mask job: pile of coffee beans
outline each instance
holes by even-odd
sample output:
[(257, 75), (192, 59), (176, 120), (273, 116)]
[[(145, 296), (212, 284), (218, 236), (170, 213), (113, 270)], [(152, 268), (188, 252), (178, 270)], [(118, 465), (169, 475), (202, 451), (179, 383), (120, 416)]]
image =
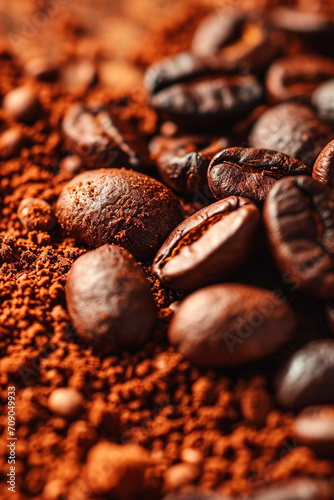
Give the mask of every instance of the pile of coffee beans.
[[(0, 265), (11, 286), (3, 285), (3, 345), (11, 362), (4, 363), (3, 379), (8, 386), (25, 377), (20, 400), (28, 409), (17, 417), (22, 439), (44, 418), (53, 428), (41, 427), (50, 455), (65, 452), (78, 477), (49, 473), (46, 485), (36, 470), (44, 462), (29, 449), (18, 447), (18, 456), (28, 456), (22, 488), (29, 498), (84, 500), (91, 498), (122, 500), (233, 500), (241, 493), (257, 500), (330, 500), (334, 493), (334, 353), (334, 22), (325, 12), (306, 12), (297, 7), (276, 6), (262, 11), (227, 8), (210, 13), (184, 35), (188, 42), (147, 66), (143, 81), (145, 104), (125, 95), (121, 104), (97, 91), (90, 100), (88, 88), (98, 84), (93, 65), (83, 66), (86, 90), (67, 99), (59, 82), (63, 71), (46, 61), (34, 60), (26, 68), (21, 84), (2, 93), (0, 160), (7, 172), (1, 179), (4, 195), (1, 201), (2, 217), (9, 227), (0, 237)], [(47, 175), (44, 148), (60, 161)], [(49, 347), (48, 331), (51, 325), (54, 332), (52, 350), (43, 357), (33, 350)], [(60, 103), (56, 114), (52, 114), (46, 92), (54, 92)], [(276, 472), (257, 485), (252, 479), (271, 466)], [(37, 403), (30, 377), (37, 377), (42, 400)], [(21, 167), (12, 160), (28, 164), (24, 183), (17, 180)], [(278, 455), (287, 446), (288, 458)], [(13, 125), (3, 132), (2, 122)], [(60, 447), (57, 434), (63, 435)]]

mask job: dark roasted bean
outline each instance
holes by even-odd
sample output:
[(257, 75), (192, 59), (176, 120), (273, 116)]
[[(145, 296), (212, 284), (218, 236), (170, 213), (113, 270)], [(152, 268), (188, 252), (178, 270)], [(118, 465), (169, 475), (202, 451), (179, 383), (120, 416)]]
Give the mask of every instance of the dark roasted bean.
[(207, 186), (207, 170), (211, 160), (222, 149), (228, 146), (228, 138), (223, 138), (216, 140), (210, 145), (201, 150), (197, 147), (188, 142), (180, 142), (183, 140), (175, 138), (173, 139), (160, 138), (159, 145), (156, 137), (155, 142), (155, 152), (152, 156), (156, 159), (158, 170), (164, 183), (176, 191), (188, 195), (192, 195), (203, 192)]
[(330, 457), (334, 458), (334, 406), (311, 406), (302, 411), (295, 420), (293, 428), (298, 441), (303, 446), (308, 446), (320, 456), (330, 458)]
[(215, 12), (202, 21), (194, 35), (191, 48), (192, 52), (198, 56), (205, 57), (216, 55), (234, 65), (236, 70), (242, 70), (250, 72), (261, 70), (266, 67), (278, 52), (280, 43), (280, 38), (277, 33), (271, 32), (257, 19), (253, 19), (249, 18), (248, 14), (239, 10), (230, 9), (228, 10)]
[(136, 349), (146, 342), (156, 320), (156, 312), (154, 302), (148, 284), (142, 271), (133, 258), (125, 249), (114, 245), (106, 245), (80, 256), (73, 266), (68, 276), (66, 286), (66, 298), (67, 306), (72, 323), (80, 338), (96, 346), (102, 353)]
[(126, 247), (138, 260), (147, 260), (155, 254), (163, 242), (170, 233), (183, 219), (181, 208), (177, 200), (169, 189), (154, 179), (143, 174), (123, 169), (102, 169), (89, 171), (80, 174), (67, 184), (60, 195), (57, 205), (57, 215), (63, 228), (73, 236), (92, 246), (98, 246), (108, 243), (114, 243)]
[(331, 129), (324, 123), (318, 119), (311, 109), (301, 104), (292, 102), (280, 104), (264, 112), (262, 116), (256, 122), (250, 134), (249, 141), (250, 146), (257, 148), (266, 148), (282, 152), (300, 160), (311, 169), (316, 158), (324, 146), (330, 141), (333, 136)]
[(29, 231), (48, 231), (52, 229), (56, 223), (56, 219), (53, 211), (50, 205), (45, 201), (41, 199), (35, 198), (24, 198), (21, 202), (18, 208), (17, 214), (20, 221), (23, 226)]
[(299, 477), (297, 478), (293, 478), (283, 482), (279, 482), (270, 486), (259, 493), (255, 494), (252, 498), (254, 500), (332, 500), (332, 492), (333, 494), (332, 486), (329, 481), (319, 479), (315, 479), (307, 477)]
[(150, 164), (145, 145), (133, 129), (129, 122), (120, 119), (115, 115), (111, 116), (105, 108), (99, 107), (86, 107), (79, 104), (74, 104), (69, 110), (64, 118), (62, 128), (70, 148), (81, 157), (84, 163), (91, 168), (132, 166), (130, 167), (141, 170)]
[(334, 298), (334, 191), (330, 188), (319, 183), (309, 177), (299, 176), (279, 180), (268, 195), (264, 208), (264, 220), (272, 253), (278, 267), (287, 281), (300, 289), (320, 298)]
[(268, 193), (279, 178), (291, 175), (311, 175), (310, 170), (303, 163), (296, 159), (275, 151), (263, 149), (247, 148), (240, 148), (236, 147), (223, 150), (214, 157), (210, 164), (208, 171), (208, 176), (209, 186), (216, 199), (222, 199), (232, 195), (243, 196), (248, 198), (256, 203), (264, 203)]
[(317, 158), (313, 168), (312, 177), (319, 182), (327, 185), (334, 188), (334, 140), (327, 144)]
[(230, 197), (202, 209), (182, 222), (170, 235), (159, 251), (154, 261), (153, 270), (164, 284), (172, 288), (180, 289), (198, 287), (217, 282), (233, 273), (242, 266), (250, 252), (260, 223), (260, 213), (256, 206), (244, 198)]
[(318, 87), (313, 94), (312, 98), (312, 102), (315, 107), (320, 118), (329, 123), (330, 125), (334, 125), (334, 79), (332, 79), (327, 81)]
[(19, 121), (27, 122), (31, 122), (35, 121), (39, 110), (40, 105), (38, 97), (36, 93), (33, 89), (28, 86), (23, 86), (15, 88), (6, 94), (3, 100), (3, 108), (10, 116)]
[(273, 102), (279, 102), (291, 99), (296, 99), (308, 102), (311, 98), (313, 91), (323, 82), (334, 76), (334, 61), (320, 56), (306, 55), (301, 54), (279, 59), (272, 64), (269, 69), (266, 76), (266, 89), (269, 99)]
[(334, 340), (325, 339), (309, 343), (294, 354), (283, 367), (278, 376), (276, 381), (277, 393), (277, 401), (283, 407), (295, 411), (299, 411), (304, 408), (311, 405), (334, 404), (334, 392), (328, 389), (333, 387), (334, 381)]
[(263, 289), (241, 285), (231, 284), (215, 285), (198, 290), (185, 299), (179, 308), (174, 314), (168, 332), (169, 339), (186, 358), (200, 365), (215, 366), (225, 366), (238, 365), (266, 357), (289, 339), (295, 330), (296, 324), (295, 315), (288, 305), (279, 299), (272, 293)]
[(194, 126), (198, 125), (203, 126), (224, 125), (224, 120), (232, 120), (244, 116), (258, 105), (262, 96), (262, 88), (256, 78), (250, 75), (243, 76), (231, 75), (228, 66), (214, 59), (206, 61), (186, 53), (182, 53), (172, 58), (166, 59), (150, 68), (147, 73), (145, 80), (149, 102), (159, 113), (178, 122)]
[(327, 305), (326, 309), (327, 315), (327, 320), (330, 328), (333, 334), (334, 334), (334, 302), (328, 302)]

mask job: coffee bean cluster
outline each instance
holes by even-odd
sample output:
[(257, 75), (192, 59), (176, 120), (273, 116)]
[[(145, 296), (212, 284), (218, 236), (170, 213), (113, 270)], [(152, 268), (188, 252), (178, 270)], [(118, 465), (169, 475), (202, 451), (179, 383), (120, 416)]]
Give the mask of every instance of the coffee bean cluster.
[[(66, 141), (79, 157), (78, 168), (87, 168), (62, 189), (55, 212), (64, 230), (87, 246), (87, 253), (79, 258), (69, 273), (66, 291), (67, 306), (73, 324), (81, 339), (106, 352), (136, 349), (148, 340), (156, 319), (154, 303), (143, 274), (135, 260), (148, 263), (165, 288), (178, 291), (182, 300), (169, 308), (172, 317), (167, 334), (169, 342), (189, 361), (208, 367), (231, 367), (265, 360), (302, 333), (299, 318), (281, 290), (269, 290), (261, 287), (263, 270), (258, 266), (258, 286), (248, 286), (242, 272), (262, 241), (271, 257), (271, 269), (297, 294), (305, 294), (320, 301), (327, 313), (328, 325), (321, 340), (310, 342), (284, 360), (276, 381), (277, 402), (284, 408), (301, 413), (295, 424), (297, 439), (322, 455), (331, 455), (333, 414), (334, 394), (334, 340), (329, 338), (334, 330), (334, 82), (334, 58), (324, 54), (322, 41), (325, 28), (317, 19), (305, 18), (303, 28), (298, 13), (290, 12), (295, 25), (279, 8), (265, 20), (253, 15), (230, 10), (207, 17), (194, 34), (190, 50), (168, 57), (148, 68), (144, 81), (149, 105), (155, 110), (161, 132), (146, 144), (130, 124), (120, 120), (107, 108), (76, 105), (69, 109), (62, 125)], [(18, 108), (8, 97), (6, 107), (9, 112), (27, 120), (36, 105), (32, 96), (22, 95)], [(297, 49), (289, 51), (282, 42), (285, 34), (292, 31), (302, 40)], [(199, 199), (202, 207), (186, 218), (182, 207)], [(313, 35), (312, 54), (307, 53), (304, 34)], [(286, 498), (288, 488), (280, 494), (273, 492), (273, 498)], [(327, 486), (315, 483), (309, 486), (321, 490)], [(296, 481), (295, 488), (304, 488)]]

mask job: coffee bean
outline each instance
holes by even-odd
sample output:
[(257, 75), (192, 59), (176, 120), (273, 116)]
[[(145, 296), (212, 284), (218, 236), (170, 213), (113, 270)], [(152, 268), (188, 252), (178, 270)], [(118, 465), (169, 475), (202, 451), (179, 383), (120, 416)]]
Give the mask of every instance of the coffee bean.
[(191, 490), (183, 492), (171, 493), (164, 497), (163, 500), (232, 500), (232, 497), (226, 496), (227, 495), (222, 496), (221, 494), (214, 492), (206, 492), (195, 488), (191, 488)]
[(333, 126), (334, 124), (334, 79), (332, 79), (327, 81), (318, 87), (313, 94), (312, 99), (312, 103), (316, 109), (319, 117)]
[(293, 478), (287, 481), (277, 483), (270, 486), (259, 493), (255, 494), (252, 498), (255, 500), (331, 500), (333, 491), (330, 482), (325, 480), (306, 477), (300, 477), (296, 478)]
[(333, 386), (334, 380), (334, 340), (325, 339), (312, 342), (297, 351), (288, 361), (283, 367), (278, 376), (276, 382), (277, 392), (276, 394), (278, 403), (283, 407), (295, 411), (299, 411), (308, 406), (334, 404), (334, 392), (329, 389)]
[(229, 65), (217, 59), (210, 59), (205, 61), (187, 53), (181, 53), (154, 65), (147, 72), (145, 82), (148, 93), (148, 99), (151, 106), (162, 115), (179, 123), (192, 126), (206, 126), (221, 125), (223, 120), (232, 120), (244, 116), (260, 103), (262, 95), (262, 87), (253, 75), (240, 76), (228, 74), (230, 70)]
[(182, 222), (170, 235), (159, 251), (154, 261), (153, 270), (165, 286), (178, 289), (194, 288), (217, 282), (233, 273), (240, 268), (247, 258), (250, 252), (260, 224), (260, 212), (254, 204), (244, 198), (230, 197), (202, 209)]
[(300, 445), (308, 447), (315, 451), (315, 453), (322, 457), (330, 458), (334, 458), (334, 406), (313, 406), (307, 408), (300, 413), (295, 420), (293, 426), (294, 432)]
[(178, 463), (168, 468), (165, 474), (164, 481), (164, 491), (176, 491), (194, 483), (200, 474), (200, 468), (197, 466), (192, 464)]
[(270, 67), (266, 76), (266, 89), (269, 99), (274, 103), (292, 99), (302, 100), (307, 102), (310, 101), (313, 91), (323, 82), (334, 77), (334, 61), (323, 57), (310, 55), (299, 54), (276, 60)]
[(159, 145), (155, 139), (155, 146), (156, 151), (153, 155), (156, 160), (159, 173), (165, 184), (184, 195), (192, 195), (206, 192), (208, 186), (207, 179), (207, 170), (211, 160), (217, 153), (228, 146), (228, 139), (224, 137), (215, 141), (201, 150), (197, 147), (188, 142), (179, 142), (183, 139), (172, 139), (160, 138)]
[(233, 147), (222, 151), (213, 158), (208, 169), (208, 176), (209, 186), (216, 199), (221, 199), (231, 195), (242, 196), (246, 197), (256, 203), (264, 203), (268, 193), (279, 178), (287, 176), (306, 175), (311, 175), (310, 170), (300, 161), (285, 154), (270, 150), (262, 149)]
[(69, 110), (64, 118), (62, 126), (63, 132), (67, 140), (69, 147), (80, 156), (85, 164), (92, 168), (98, 168), (112, 166), (120, 167), (127, 166), (138, 169), (145, 168), (150, 162), (146, 148), (143, 142), (130, 124), (130, 123), (120, 119), (113, 114), (112, 118), (106, 109), (98, 106), (85, 106), (78, 104), (74, 104)]
[(289, 306), (279, 299), (271, 292), (263, 289), (236, 284), (212, 285), (197, 291), (186, 298), (173, 316), (168, 333), (169, 339), (186, 358), (200, 365), (215, 366), (227, 366), (238, 365), (266, 357), (273, 352), (290, 338), (296, 327), (295, 315)]
[(60, 170), (61, 172), (65, 172), (73, 174), (77, 174), (83, 166), (83, 163), (80, 157), (76, 155), (70, 155), (66, 157), (60, 162)]
[(327, 316), (327, 320), (332, 333), (334, 334), (334, 302), (328, 302), (327, 305), (326, 310)]
[(55, 389), (51, 394), (48, 400), (48, 408), (54, 413), (65, 418), (72, 418), (76, 416), (80, 410), (81, 410), (84, 398), (83, 398), (82, 394), (75, 389), (68, 387)]
[(57, 204), (57, 216), (63, 228), (76, 238), (92, 246), (98, 246), (108, 243), (114, 243), (123, 246), (139, 260), (145, 261), (153, 257), (163, 242), (171, 232), (183, 219), (181, 206), (170, 190), (154, 179), (134, 171), (122, 169), (102, 169), (83, 172), (70, 181), (62, 191)]
[(148, 285), (142, 271), (133, 258), (125, 249), (114, 245), (106, 245), (80, 256), (72, 267), (66, 282), (66, 301), (68, 310), (72, 323), (80, 338), (86, 342), (93, 345), (100, 351), (104, 353), (125, 350), (135, 350), (146, 342), (155, 322), (156, 314), (154, 302)]
[(23, 147), (28, 144), (28, 139), (20, 128), (10, 128), (2, 133), (0, 137), (0, 158), (8, 159), (9, 158), (15, 157), (19, 155)]
[(278, 181), (268, 195), (264, 208), (264, 220), (269, 242), (274, 259), (285, 280), (304, 291), (317, 297), (327, 299), (334, 298), (334, 191), (330, 188), (319, 183), (309, 177), (303, 176), (284, 178)]
[(33, 122), (36, 118), (38, 113), (39, 107), (39, 102), (38, 97), (34, 90), (27, 86), (23, 86), (15, 88), (6, 94), (3, 100), (3, 108), (10, 116), (19, 121), (28, 122)]
[(105, 441), (99, 443), (90, 449), (87, 456), (85, 475), (84, 475), (87, 486), (84, 485), (84, 490), (94, 497), (105, 498), (103, 497), (113, 498), (119, 500), (128, 500), (136, 498), (143, 498), (144, 480), (144, 475), (147, 468), (151, 463), (150, 456), (146, 449), (136, 444), (128, 444), (120, 445)]
[(195, 32), (192, 43), (191, 49), (194, 54), (201, 57), (206, 57), (218, 54), (221, 59), (229, 61), (234, 66), (235, 70), (252, 72), (264, 69), (276, 55), (278, 53), (280, 38), (278, 34), (272, 31), (270, 32), (258, 19), (252, 18), (245, 12), (235, 9), (226, 9), (226, 10), (215, 12), (204, 19)]
[(319, 182), (327, 185), (334, 188), (334, 140), (327, 144), (317, 158), (313, 168), (312, 177)]
[(17, 214), (20, 221), (23, 226), (29, 231), (49, 231), (55, 226), (56, 220), (54, 213), (50, 205), (45, 201), (41, 199), (35, 198), (26, 198), (22, 200), (19, 206)]
[(38, 80), (46, 82), (54, 82), (58, 80), (59, 74), (59, 61), (56, 60), (49, 57), (36, 57), (27, 61), (24, 67), (25, 73), (30, 76)]
[(326, 124), (319, 120), (311, 109), (301, 104), (292, 102), (287, 102), (275, 106), (264, 112), (257, 121), (252, 129), (249, 139), (249, 145), (255, 148), (266, 148), (282, 152), (300, 160), (311, 169), (316, 158), (324, 146), (330, 141), (333, 136), (331, 130)]

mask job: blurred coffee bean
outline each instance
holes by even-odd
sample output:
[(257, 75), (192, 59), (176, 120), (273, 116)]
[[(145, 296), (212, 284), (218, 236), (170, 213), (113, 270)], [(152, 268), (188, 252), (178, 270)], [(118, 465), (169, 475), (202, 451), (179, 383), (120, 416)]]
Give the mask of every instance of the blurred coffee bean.
[(225, 495), (223, 496), (220, 494), (215, 492), (211, 492), (199, 490), (194, 487), (189, 491), (183, 492), (179, 492), (171, 493), (164, 497), (163, 500), (232, 500), (232, 498)]
[(80, 338), (96, 347), (103, 353), (137, 349), (147, 341), (156, 320), (156, 312), (154, 302), (148, 284), (142, 271), (133, 258), (125, 249), (114, 245), (105, 245), (79, 257), (73, 265), (66, 282), (66, 301), (68, 310), (72, 323)]
[(329, 481), (319, 479), (315, 479), (307, 477), (300, 477), (296, 478), (293, 478), (283, 482), (279, 482), (270, 486), (259, 493), (255, 494), (252, 498), (255, 500), (331, 500), (333, 491), (332, 486)]
[(39, 108), (39, 100), (37, 95), (31, 87), (25, 86), (15, 88), (6, 94), (3, 100), (3, 109), (12, 117), (16, 120), (30, 123), (36, 120), (38, 114)]
[(54, 82), (58, 80), (60, 68), (60, 62), (55, 60), (47, 57), (39, 57), (37, 58), (31, 59), (25, 63), (24, 68), (27, 75), (31, 76), (37, 80), (48, 82)]
[(319, 155), (316, 160), (313, 168), (312, 177), (319, 182), (334, 188), (334, 140), (325, 146)]
[(320, 298), (329, 299), (334, 298), (334, 191), (330, 188), (319, 183), (309, 177), (303, 176), (284, 178), (277, 182), (269, 194), (264, 206), (264, 221), (271, 250), (275, 261), (286, 282), (293, 284), (294, 287)]
[(281, 5), (272, 9), (269, 13), (269, 20), (272, 27), (281, 30), (289, 34), (297, 35), (302, 41), (308, 43), (315, 49), (325, 54), (332, 56), (333, 54), (334, 27), (333, 16), (326, 13), (325, 4), (321, 4), (321, 11), (312, 10), (312, 6), (317, 7), (317, 3), (313, 2), (304, 2), (299, 5), (291, 6), (287, 6)]
[(60, 171), (65, 172), (67, 172), (73, 174), (77, 174), (82, 167), (83, 165), (82, 159), (79, 156), (75, 155), (69, 155), (61, 160), (60, 165)]
[(159, 251), (154, 261), (153, 270), (165, 286), (178, 289), (194, 288), (217, 282), (233, 273), (242, 266), (250, 252), (260, 224), (260, 212), (254, 204), (243, 198), (231, 197), (202, 209), (189, 217), (176, 228), (170, 235)]
[(28, 139), (22, 131), (18, 128), (10, 128), (4, 132), (0, 136), (0, 158), (6, 159), (18, 156), (22, 148), (28, 143)]
[(45, 201), (41, 199), (37, 198), (24, 198), (21, 202), (18, 208), (17, 214), (20, 221), (23, 227), (24, 227), (29, 231), (49, 231), (55, 226), (56, 220), (52, 207)]
[(328, 323), (332, 333), (334, 334), (334, 302), (328, 302), (326, 307), (327, 319)]
[(307, 175), (311, 175), (310, 170), (300, 161), (285, 154), (270, 150), (262, 149), (233, 147), (222, 151), (213, 158), (208, 169), (208, 179), (210, 189), (216, 199), (222, 199), (232, 195), (245, 197), (256, 203), (264, 203), (268, 193), (278, 179), (286, 176)]
[(252, 18), (249, 14), (238, 9), (225, 9), (227, 10), (217, 11), (210, 15), (201, 22), (194, 35), (191, 47), (192, 52), (196, 55), (202, 57), (217, 55), (224, 60), (225, 59), (234, 66), (235, 70), (239, 70), (252, 72), (264, 69), (278, 53), (281, 39), (277, 32), (270, 31), (260, 19)]
[(278, 403), (284, 408), (298, 412), (307, 406), (316, 405), (327, 405), (334, 404), (334, 392), (329, 389), (333, 386), (334, 380), (334, 340), (325, 339), (323, 340), (313, 341), (300, 349), (291, 357), (283, 367), (277, 377), (276, 384), (277, 391), (276, 395)]
[(190, 126), (226, 126), (224, 120), (232, 121), (245, 115), (253, 109), (260, 103), (262, 96), (262, 87), (253, 75), (237, 75), (231, 74), (231, 64), (223, 62), (217, 58), (201, 59), (187, 53), (181, 53), (157, 63), (147, 70), (145, 81), (145, 85), (148, 92), (148, 100), (150, 104), (158, 113), (176, 122)]
[(318, 56), (302, 54), (300, 54), (279, 59), (272, 63), (266, 75), (266, 90), (268, 98), (274, 103), (292, 99), (296, 99), (308, 102), (311, 98), (313, 91), (323, 82), (330, 79), (334, 76), (334, 61), (330, 59)]
[(97, 72), (96, 68), (92, 62), (83, 60), (85, 61), (73, 61), (66, 65), (62, 70), (62, 79), (64, 86), (68, 89), (73, 91), (78, 90), (83, 90), (87, 89), (92, 86), (95, 82), (97, 78)]
[(81, 410), (84, 399), (81, 393), (75, 389), (68, 387), (64, 387), (55, 389), (51, 394), (48, 400), (48, 406), (49, 410), (58, 415), (65, 418), (71, 418), (76, 417), (80, 410)]
[(296, 326), (295, 316), (291, 308), (274, 294), (266, 290), (249, 286), (234, 284), (226, 284), (207, 287), (197, 291), (188, 296), (182, 303), (179, 309), (175, 312), (170, 324), (168, 335), (170, 341), (184, 357), (197, 364), (209, 366), (227, 366), (238, 365), (264, 358), (276, 350), (292, 336)]
[(200, 469), (197, 465), (182, 463), (178, 463), (168, 468), (165, 474), (164, 479), (164, 491), (176, 491), (194, 483), (200, 475)]
[(255, 148), (263, 148), (275, 150), (286, 154), (300, 160), (311, 169), (316, 158), (324, 146), (332, 139), (333, 135), (332, 131), (325, 123), (318, 119), (312, 110), (306, 106), (298, 103), (290, 102), (286, 102), (273, 107), (264, 112), (257, 121), (252, 129), (249, 139), (249, 145)]
[(111, 117), (105, 108), (94, 106), (86, 107), (79, 104), (75, 104), (70, 108), (63, 121), (63, 132), (66, 138), (70, 148), (80, 156), (85, 164), (92, 168), (99, 168), (111, 166), (119, 167), (130, 166), (136, 169), (141, 169), (146, 167), (150, 162), (145, 144), (135, 131), (130, 123), (120, 119), (115, 116)]
[(70, 181), (64, 188), (57, 203), (57, 215), (63, 228), (76, 238), (92, 246), (98, 246), (108, 243), (114, 243), (125, 247), (139, 260), (145, 261), (153, 257), (172, 230), (183, 220), (182, 209), (178, 201), (169, 189), (154, 179), (143, 174), (129, 170), (121, 169), (103, 169), (83, 172)]
[[(194, 145), (185, 137), (182, 143), (181, 139), (173, 138), (164, 138), (160, 137), (159, 146), (157, 143), (157, 138), (155, 138), (155, 144), (150, 145), (157, 151), (151, 156), (156, 159), (156, 161), (159, 173), (165, 184), (184, 195), (192, 195), (204, 192), (208, 186), (207, 177), (207, 170), (211, 160), (221, 150), (228, 146), (228, 139), (224, 137), (216, 140), (211, 144), (200, 150), (199, 144)], [(205, 139), (210, 142), (209, 138)]]
[(333, 126), (334, 124), (334, 79), (331, 79), (319, 86), (317, 88), (313, 94), (312, 99), (312, 103), (316, 109), (319, 117)]
[(90, 492), (91, 496), (101, 498), (112, 498), (119, 500), (128, 500), (136, 498), (143, 498), (144, 482), (145, 472), (147, 468), (151, 463), (150, 456), (146, 449), (136, 444), (126, 444), (120, 445), (110, 442), (105, 441), (99, 443), (90, 449), (87, 456), (84, 479), (87, 484), (84, 489)]
[(315, 451), (315, 453), (321, 457), (330, 458), (334, 458), (334, 406), (311, 406), (302, 411), (295, 420), (293, 426), (294, 432), (300, 445), (308, 447)]

